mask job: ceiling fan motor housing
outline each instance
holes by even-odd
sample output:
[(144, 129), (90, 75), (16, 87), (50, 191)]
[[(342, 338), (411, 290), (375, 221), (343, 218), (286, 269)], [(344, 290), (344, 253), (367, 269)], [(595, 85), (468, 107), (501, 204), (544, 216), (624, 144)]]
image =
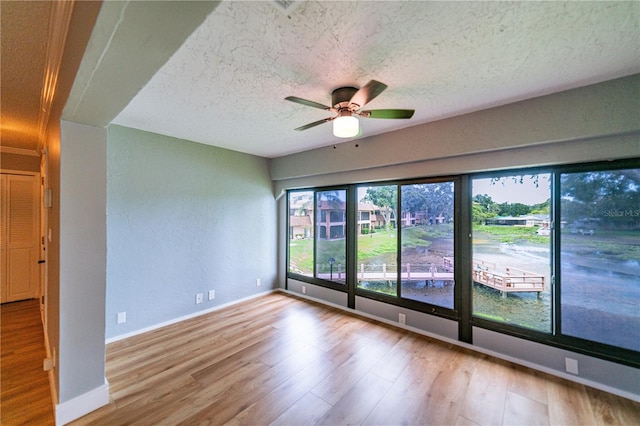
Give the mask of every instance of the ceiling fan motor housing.
[[(353, 96), (359, 89), (352, 87), (340, 87), (342, 88), (335, 89), (332, 93), (332, 104), (334, 108), (339, 109), (342, 107), (346, 107)], [(345, 103), (345, 106), (340, 104)]]

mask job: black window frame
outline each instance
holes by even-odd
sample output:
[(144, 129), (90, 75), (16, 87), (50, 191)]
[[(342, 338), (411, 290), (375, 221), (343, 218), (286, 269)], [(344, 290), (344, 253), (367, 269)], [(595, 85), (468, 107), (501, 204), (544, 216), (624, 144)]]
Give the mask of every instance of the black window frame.
[[(484, 329), (542, 344), (633, 367), (640, 368), (640, 352), (563, 334), (561, 328), (561, 314), (560, 251), (561, 243), (560, 226), (553, 226), (551, 237), (551, 264), (552, 282), (551, 298), (552, 331), (548, 333), (473, 316), (472, 297), (472, 240), (472, 180), (476, 178), (551, 173), (551, 220), (555, 223), (560, 217), (560, 194), (558, 190), (561, 173), (600, 171), (633, 168), (640, 168), (640, 157), (618, 160), (556, 165), (541, 167), (526, 167), (446, 176), (389, 181), (378, 181), (336, 186), (302, 188), (287, 191), (287, 213), (289, 210), (289, 192), (294, 191), (314, 191), (314, 210), (315, 206), (315, 192), (338, 189), (347, 190), (347, 209), (346, 214), (347, 276), (346, 285), (294, 273), (289, 271), (289, 241), (286, 248), (286, 278), (321, 286), (348, 293), (349, 307), (355, 308), (355, 296), (376, 300), (388, 304), (456, 321), (459, 325), (458, 340), (473, 344), (473, 328)], [(401, 206), (401, 185), (406, 184), (447, 182), (454, 181), (454, 248), (455, 264), (454, 310), (400, 297), (393, 297), (355, 287), (357, 247), (356, 246), (358, 214), (357, 187), (365, 185), (398, 185), (398, 205)], [(398, 240), (398, 259), (401, 251), (401, 236)], [(287, 240), (289, 225), (289, 215), (287, 214)], [(395, 226), (399, 236), (401, 227)], [(314, 257), (316, 236), (314, 232)]]
[[(333, 289), (338, 291), (347, 292), (349, 285), (349, 272), (350, 268), (349, 249), (350, 242), (353, 237), (350, 235), (349, 226), (352, 217), (349, 209), (350, 197), (349, 185), (338, 185), (340, 186), (318, 187), (303, 188), (288, 190), (286, 194), (287, 213), (291, 211), (289, 204), (291, 193), (300, 192), (313, 192), (313, 204), (314, 220), (312, 224), (313, 230), (313, 255), (314, 259), (313, 276), (309, 276), (300, 274), (290, 271), (290, 244), (289, 239), (290, 219), (290, 215), (287, 214), (287, 226), (286, 263), (287, 279), (291, 279)], [(316, 259), (318, 230), (316, 229), (317, 225), (316, 212), (317, 214), (317, 192), (341, 191), (346, 191), (346, 203), (345, 222), (346, 234), (345, 238), (346, 244), (346, 265), (345, 270), (346, 278), (345, 283), (336, 282), (317, 277), (317, 264)], [(288, 284), (284, 287), (288, 289)]]

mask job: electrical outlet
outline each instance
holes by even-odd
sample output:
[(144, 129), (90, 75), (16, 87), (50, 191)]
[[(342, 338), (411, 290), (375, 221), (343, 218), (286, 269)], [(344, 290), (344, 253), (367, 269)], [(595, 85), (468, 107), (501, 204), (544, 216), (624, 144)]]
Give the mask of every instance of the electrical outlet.
[(399, 313), (398, 318), (398, 322), (401, 324), (406, 324), (406, 315), (402, 313)]
[(306, 294), (306, 286), (302, 285), (304, 286), (301, 286), (301, 288), (302, 294)]
[(256, 280), (256, 286), (259, 287), (261, 286), (261, 280), (262, 279), (258, 278)]
[(121, 312), (117, 313), (117, 324), (127, 323), (126, 322), (126, 312)]
[(200, 293), (196, 294), (196, 304), (201, 304), (203, 301), (203, 293)]
[(578, 365), (578, 361), (574, 359), (569, 358), (565, 358), (565, 368), (567, 372), (573, 374), (577, 375), (579, 374)]
[(209, 290), (208, 295), (208, 299), (211, 300), (215, 299), (215, 290)]

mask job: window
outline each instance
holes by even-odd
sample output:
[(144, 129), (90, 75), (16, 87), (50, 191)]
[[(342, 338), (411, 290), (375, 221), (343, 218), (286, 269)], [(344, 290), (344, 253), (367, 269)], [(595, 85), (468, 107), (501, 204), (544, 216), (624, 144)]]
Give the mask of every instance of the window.
[(473, 241), (472, 246), (473, 316), (548, 333), (552, 332), (551, 257), (550, 174), (529, 174), (527, 175), (495, 176), (473, 179), (472, 184), (473, 199), (472, 224)]
[[(348, 293), (348, 307), (355, 307), (356, 295), (458, 321), (461, 341), (470, 341), (475, 326), (635, 366), (640, 352), (640, 173), (637, 160), (622, 160), (615, 162), (599, 163), (436, 179), (351, 185), (334, 188), (288, 191), (289, 238), (288, 257), (289, 277)], [(458, 192), (470, 186), (470, 200)]]
[(356, 278), (358, 288), (397, 297), (397, 233), (394, 220), (397, 209), (397, 185), (386, 185), (384, 186), (358, 186), (358, 209), (361, 220), (359, 224), (360, 230), (357, 241), (357, 265)]
[(402, 213), (400, 222), (401, 230), (401, 265), (402, 270), (401, 297), (453, 309), (454, 301), (454, 182), (444, 182), (442, 183), (425, 183), (402, 185), (401, 190)]
[(314, 195), (314, 191), (303, 191), (293, 192), (289, 192), (288, 206), (289, 208), (289, 271), (302, 275), (313, 276), (314, 272), (314, 236), (313, 231)]
[(316, 191), (316, 215), (318, 219), (316, 223), (317, 236), (316, 243), (316, 270), (315, 277), (344, 284), (346, 280), (346, 190)]
[(560, 174), (560, 214), (561, 242), (560, 246), (561, 272), (561, 329), (563, 334), (633, 350), (640, 351), (640, 169), (623, 169), (619, 170), (564, 173)]

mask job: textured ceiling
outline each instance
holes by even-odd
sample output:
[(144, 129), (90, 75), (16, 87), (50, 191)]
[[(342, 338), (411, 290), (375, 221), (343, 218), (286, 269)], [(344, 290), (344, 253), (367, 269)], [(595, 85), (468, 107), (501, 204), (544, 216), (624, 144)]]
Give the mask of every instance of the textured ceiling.
[[(411, 108), (417, 111), (411, 120), (361, 119), (363, 137), (640, 72), (640, 2), (547, 2), (299, 1), (286, 14), (269, 1), (242, 1), (206, 2), (137, 2), (106, 2), (99, 17), (94, 32), (105, 36), (106, 44), (89, 43), (84, 59), (93, 57), (96, 62), (76, 79), (74, 111), (67, 119), (101, 127), (110, 122), (271, 158), (344, 141), (333, 136), (329, 123), (299, 133), (292, 129), (329, 116), (327, 112), (284, 101), (290, 94), (329, 105), (331, 90), (346, 85), (361, 86), (373, 78), (390, 86), (366, 108)], [(55, 1), (1, 1), (1, 145), (35, 149), (38, 145), (38, 120), (42, 118), (42, 98), (51, 11)], [(151, 22), (140, 20), (146, 9)], [(88, 110), (87, 119), (79, 116)]]
[(52, 3), (43, 1), (33, 2), (3, 1), (0, 7), (1, 49), (1, 78), (0, 85), (1, 91), (0, 106), (2, 111), (1, 120), (1, 145), (31, 150), (37, 149), (39, 142), (38, 126), (41, 114), (41, 99), (45, 73), (45, 66), (49, 25)]
[(118, 124), (267, 157), (274, 157), (344, 141), (333, 136), (330, 123), (297, 133), (294, 128), (332, 115), (328, 112), (284, 101), (285, 96), (293, 95), (329, 105), (331, 90), (344, 85), (362, 86), (372, 78), (386, 83), (389, 88), (369, 104), (369, 108), (411, 108), (417, 111), (411, 120), (360, 119), (363, 137), (635, 73), (640, 72), (640, 3), (636, 2), (339, 2), (311, 1), (301, 2), (288, 16), (269, 2), (222, 2), (113, 121)]

